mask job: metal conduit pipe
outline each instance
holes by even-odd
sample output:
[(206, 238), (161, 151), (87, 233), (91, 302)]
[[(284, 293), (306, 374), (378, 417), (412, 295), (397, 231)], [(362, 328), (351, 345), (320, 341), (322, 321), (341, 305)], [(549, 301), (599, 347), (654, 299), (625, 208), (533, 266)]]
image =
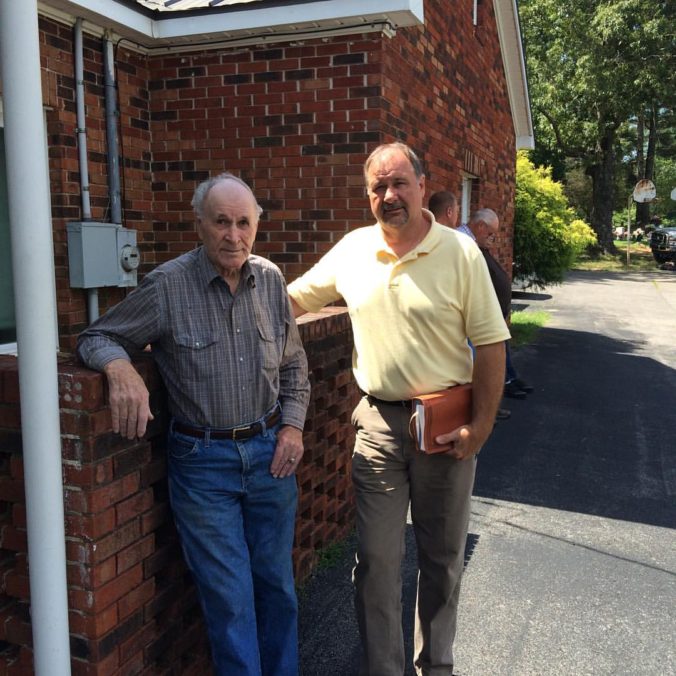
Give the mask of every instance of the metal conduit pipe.
[(65, 540), (56, 343), (51, 329), (56, 323), (55, 283), (48, 173), (42, 169), (47, 166), (42, 99), (37, 0), (10, 1), (0, 0), (0, 64), (3, 87), (7, 176), (13, 275), (15, 294), (23, 454), (34, 666), (36, 676), (70, 676), (70, 665)]
[(77, 18), (74, 28), (74, 62), (75, 66), (77, 139), (80, 177), (80, 186), (82, 206), (82, 217), (84, 221), (91, 220), (90, 187), (89, 181), (87, 149), (86, 122), (84, 95), (84, 69), (82, 19)]
[(103, 44), (103, 51), (105, 94), (105, 109), (107, 140), (108, 182), (111, 216), (111, 223), (122, 224), (122, 217), (120, 179), (118, 153), (118, 122), (117, 99), (117, 88), (115, 76), (114, 51), (112, 42), (106, 33)]
[[(74, 28), (74, 56), (75, 78), (76, 108), (77, 140), (80, 175), (80, 187), (82, 207), (82, 221), (88, 221), (92, 219), (90, 196), (90, 188), (88, 167), (85, 103), (84, 98), (84, 68), (82, 18), (77, 18)], [(89, 323), (95, 321), (99, 315), (98, 290), (93, 288), (87, 290), (88, 297), (87, 302)]]

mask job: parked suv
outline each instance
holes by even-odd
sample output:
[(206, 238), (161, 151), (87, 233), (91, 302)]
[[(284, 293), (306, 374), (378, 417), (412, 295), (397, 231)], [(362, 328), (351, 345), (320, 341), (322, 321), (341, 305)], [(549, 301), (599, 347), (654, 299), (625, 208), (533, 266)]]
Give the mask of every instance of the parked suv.
[(662, 228), (658, 228), (652, 232), (650, 239), (650, 245), (653, 256), (657, 263), (663, 263), (668, 261), (672, 261), (676, 262), (676, 227), (666, 227)]

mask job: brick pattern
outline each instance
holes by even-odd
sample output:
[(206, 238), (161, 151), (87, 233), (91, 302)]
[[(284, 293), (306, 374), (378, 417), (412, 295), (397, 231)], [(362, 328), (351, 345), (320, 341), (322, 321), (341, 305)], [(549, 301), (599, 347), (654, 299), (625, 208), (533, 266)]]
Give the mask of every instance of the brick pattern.
[[(104, 377), (67, 359), (59, 364), (59, 375), (70, 634), (73, 675), (101, 676), (145, 673), (174, 675), (210, 673), (208, 649), (196, 593), (184, 563), (170, 513), (166, 477), (165, 440), (168, 418), (163, 388), (150, 358), (136, 362), (151, 392), (151, 409), (157, 413), (145, 440), (133, 443), (112, 433)], [(353, 437), (350, 414), (359, 396), (351, 374), (351, 329), (345, 309), (333, 308), (303, 321), (300, 329), (309, 359), (313, 390), (305, 438), (306, 453), (298, 473), (299, 501), (294, 559), (297, 582), (302, 582), (316, 564), (318, 550), (344, 538), (354, 526), (353, 497), (349, 474)], [(32, 664), (26, 526), (16, 358), (0, 355), (0, 674), (32, 674)]]
[(412, 28), (398, 32), (397, 38), (383, 43), (383, 109), (382, 129), (388, 140), (403, 140), (416, 150), (425, 161), (428, 196), (438, 190), (449, 189), (460, 197), (463, 172), (478, 174), (472, 193), (472, 208), (489, 207), (498, 213), (502, 226), (496, 246), (497, 257), (507, 270), (511, 270), (513, 234), (515, 170), (515, 141), (512, 121), (492, 2), (479, 3), (479, 26), (472, 26), (472, 3), (463, 3), (454, 11), (449, 11), (449, 4), (443, 0), (425, 0), (425, 28)]
[[(198, 241), (189, 204), (197, 182), (227, 169), (249, 181), (264, 209), (255, 250), (278, 264), (290, 280), (306, 270), (348, 230), (373, 221), (363, 188), (362, 167), (365, 157), (378, 143), (401, 139), (411, 144), (427, 162), (427, 194), (446, 187), (459, 193), (463, 171), (479, 169), (473, 206), (490, 206), (499, 213), (505, 229), (498, 243), (498, 258), (511, 270), (514, 180), (514, 135), (492, 5), (481, 2), (479, 27), (472, 26), (471, 7), (458, 7), (451, 13), (443, 0), (425, 0), (426, 27), (400, 29), (392, 40), (374, 33), (234, 49), (203, 49), (188, 53), (148, 56), (126, 49), (123, 41), (116, 49), (120, 118), (120, 158), (125, 226), (138, 230), (142, 255), (141, 274), (193, 247)], [(73, 350), (75, 337), (86, 325), (86, 292), (68, 288), (66, 222), (81, 219), (71, 27), (41, 17), (40, 26), (43, 84), (48, 136), (61, 349)], [(106, 221), (109, 215), (101, 40), (84, 34), (88, 155), (93, 219)], [(101, 311), (120, 300), (127, 290), (112, 288), (99, 290)]]
[(280, 265), (287, 275), (295, 276), (311, 265), (346, 231), (371, 219), (364, 196), (361, 168), (369, 149), (379, 142), (379, 66), (381, 38), (351, 37), (309, 41), (299, 45), (279, 45), (155, 57), (149, 63), (155, 76), (151, 85), (151, 126), (155, 206), (154, 237), (167, 245), (155, 253), (157, 262), (173, 257), (195, 239), (189, 205), (195, 182), (228, 169), (240, 175), (251, 185), (265, 211), (259, 230), (257, 251)]
[[(473, 206), (493, 207), (505, 226), (498, 243), (498, 257), (510, 270), (513, 221), (515, 142), (491, 2), (479, 4), (479, 26), (471, 25), (471, 4), (425, 0), (426, 27), (401, 29), (393, 39), (367, 34), (234, 49), (202, 49), (189, 53), (149, 56), (116, 46), (124, 225), (138, 230), (143, 272), (193, 247), (197, 240), (189, 204), (196, 183), (214, 173), (230, 169), (249, 182), (264, 208), (256, 250), (276, 262), (290, 280), (304, 271), (347, 231), (372, 220), (363, 188), (362, 163), (376, 144), (397, 139), (410, 143), (426, 160), (427, 194), (447, 187), (459, 193), (463, 172), (477, 173)], [(102, 377), (65, 360), (59, 370), (73, 669), (74, 674), (206, 674), (209, 669), (199, 608), (177, 543), (168, 509), (163, 434), (166, 415), (159, 415), (146, 441), (130, 445), (111, 433)], [(350, 373), (351, 334), (347, 314), (335, 308), (301, 324), (314, 387), (305, 438), (306, 452), (298, 475), (300, 494), (294, 561), (298, 580), (312, 570), (318, 549), (345, 535), (352, 526), (353, 500), (349, 479), (353, 434), (349, 418), (358, 395)], [(39, 26), (52, 203), (60, 348), (72, 353), (76, 336), (86, 324), (86, 291), (69, 289), (65, 224), (82, 218), (77, 147), (72, 27), (42, 16)], [(0, 674), (31, 674), (30, 632), (18, 382), (14, 358), (0, 356)], [(85, 34), (85, 89), (92, 218), (106, 221), (109, 216), (101, 41)], [(162, 390), (151, 364), (142, 364), (157, 411), (164, 411)], [(121, 299), (127, 290), (101, 289), (100, 312)]]
[[(57, 298), (60, 341), (62, 350), (73, 350), (75, 336), (87, 326), (86, 292), (69, 287), (66, 223), (83, 219), (78, 151), (73, 43), (73, 27), (40, 16), (39, 20), (43, 95), (47, 130)], [(117, 48), (116, 74), (119, 94), (119, 161), (122, 172), (123, 215), (125, 227), (139, 230), (140, 247), (145, 254), (150, 246), (143, 234), (150, 226), (152, 207), (148, 83), (151, 77), (145, 56)], [(83, 33), (84, 79), (87, 149), (90, 190), (91, 216), (94, 221), (110, 221), (102, 40)], [(122, 298), (126, 289), (106, 288), (99, 291), (101, 312)]]
[(318, 315), (306, 315), (299, 320), (299, 329), (307, 352), (312, 392), (304, 435), (305, 451), (302, 464), (298, 471), (299, 501), (294, 558), (297, 581), (304, 579), (315, 565), (318, 551), (346, 537), (354, 527), (354, 499), (351, 481), (351, 454), (354, 443), (354, 430), (351, 424), (351, 414), (360, 396), (352, 374), (352, 331), (345, 308), (327, 308)]

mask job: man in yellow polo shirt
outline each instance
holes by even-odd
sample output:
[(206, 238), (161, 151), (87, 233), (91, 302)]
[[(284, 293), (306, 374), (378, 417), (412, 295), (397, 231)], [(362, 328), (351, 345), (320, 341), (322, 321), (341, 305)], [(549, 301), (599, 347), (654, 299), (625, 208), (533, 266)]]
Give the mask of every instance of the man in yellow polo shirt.
[[(418, 675), (451, 675), (458, 599), (477, 454), (491, 433), (504, 382), (504, 341), (509, 337), (482, 254), (473, 241), (437, 223), (431, 213), (422, 207), (425, 183), (421, 162), (407, 145), (397, 143), (380, 146), (368, 157), (364, 169), (367, 192), (377, 224), (351, 231), (308, 272), (288, 287), (296, 315), (317, 310), (342, 297), (349, 309), (354, 335), (353, 370), (364, 396), (352, 415), (357, 432), (352, 471), (357, 509), (357, 562), (354, 572), (357, 614), (363, 649), (360, 673), (364, 676), (402, 676), (405, 670), (402, 628), (400, 564), (403, 556), (405, 527), (409, 502), (418, 550), (419, 573), (415, 629), (415, 667)], [(474, 385), (472, 422), (438, 437), (439, 443), (454, 443), (449, 453), (429, 455), (418, 452), (408, 432), (411, 397), (471, 381)], [(474, 362), (467, 341), (468, 336), (477, 350)]]

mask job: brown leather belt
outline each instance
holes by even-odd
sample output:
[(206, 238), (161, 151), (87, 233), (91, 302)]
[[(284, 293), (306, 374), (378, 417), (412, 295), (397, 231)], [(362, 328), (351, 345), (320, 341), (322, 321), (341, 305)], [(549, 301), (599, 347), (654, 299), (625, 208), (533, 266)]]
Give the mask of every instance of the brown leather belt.
[[(239, 440), (251, 438), (259, 434), (263, 431), (263, 424), (259, 421), (247, 426), (228, 428), (224, 429), (220, 428), (206, 428), (194, 427), (178, 422), (174, 422), (173, 429), (178, 433), (200, 439), (205, 439), (208, 433), (209, 438), (218, 440), (222, 439)], [(266, 428), (270, 428), (278, 423), (281, 417), (281, 412), (279, 406), (276, 406), (274, 410), (264, 419), (264, 424)]]
[(364, 395), (370, 404), (381, 404), (405, 407), (411, 409), (411, 400), (383, 400), (362, 391), (363, 397)]

